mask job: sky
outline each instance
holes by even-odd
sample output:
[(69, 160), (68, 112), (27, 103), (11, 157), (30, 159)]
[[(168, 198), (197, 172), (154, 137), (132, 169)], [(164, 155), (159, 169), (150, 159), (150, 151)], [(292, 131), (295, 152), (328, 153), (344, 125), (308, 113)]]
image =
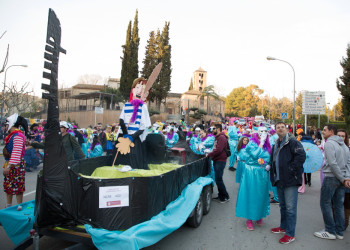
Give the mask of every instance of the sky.
[[(265, 57), (270, 56), (289, 62), (295, 70), (295, 88), (297, 93), (304, 90), (326, 92), (326, 102), (333, 106), (341, 97), (336, 87), (336, 79), (344, 73), (339, 63), (346, 54), (347, 45), (350, 41), (350, 0), (249, 0), (194, 1), (142, 0), (133, 1), (103, 0), (96, 1), (88, 0), (37, 0), (33, 1), (21, 0), (0, 0), (0, 36), (6, 31), (0, 42), (0, 65), (2, 65), (8, 43), (10, 47), (9, 60), (7, 66), (25, 64), (29, 67), (11, 67), (7, 72), (6, 83), (22, 84), (29, 82), (36, 95), (41, 96), (41, 83), (48, 83), (42, 76), (44, 61), (44, 52), (49, 8), (53, 9), (60, 21), (62, 30), (61, 46), (66, 50), (68, 54), (60, 54), (58, 82), (60, 87), (70, 87), (76, 84), (81, 76), (87, 74), (100, 75), (104, 78), (120, 78), (121, 66), (122, 46), (125, 42), (128, 23), (134, 19), (136, 9), (139, 14), (139, 70), (142, 70), (142, 62), (150, 32), (163, 29), (165, 22), (170, 22), (170, 43), (172, 47), (172, 65), (171, 92), (180, 93), (187, 91), (194, 71), (201, 67), (207, 71), (208, 85), (214, 85), (219, 95), (226, 96), (235, 88), (252, 84), (257, 85), (271, 96), (292, 98), (294, 80), (291, 66), (281, 61), (268, 61)], [(0, 76), (0, 81), (4, 82), (4, 72)]]

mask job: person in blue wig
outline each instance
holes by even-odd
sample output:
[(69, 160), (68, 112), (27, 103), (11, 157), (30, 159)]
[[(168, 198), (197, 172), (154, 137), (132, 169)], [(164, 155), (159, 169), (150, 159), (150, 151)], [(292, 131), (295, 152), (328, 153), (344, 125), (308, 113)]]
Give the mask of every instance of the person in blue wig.
[(229, 144), (231, 153), (231, 155), (229, 158), (229, 170), (233, 171), (237, 170), (234, 167), (236, 161), (237, 155), (237, 146), (239, 137), (238, 134), (240, 132), (238, 128), (239, 124), (237, 119), (235, 122), (234, 120), (234, 126), (229, 126), (228, 129)]
[(261, 226), (263, 222), (263, 218), (270, 214), (269, 187), (269, 175), (270, 165), (269, 165), (271, 150), (271, 146), (269, 142), (268, 135), (266, 127), (259, 127), (258, 132), (253, 135), (253, 137), (246, 147), (245, 150), (247, 157), (245, 161), (245, 168), (242, 175), (237, 197), (236, 208), (236, 216), (239, 217), (246, 218), (246, 228), (249, 230), (254, 230), (253, 221), (256, 221), (257, 225)]

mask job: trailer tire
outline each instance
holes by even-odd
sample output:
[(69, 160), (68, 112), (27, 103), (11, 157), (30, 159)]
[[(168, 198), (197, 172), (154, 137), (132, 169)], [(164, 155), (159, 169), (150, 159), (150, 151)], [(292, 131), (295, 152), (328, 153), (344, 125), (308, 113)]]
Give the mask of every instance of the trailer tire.
[(196, 205), (193, 211), (192, 211), (191, 215), (187, 220), (187, 224), (191, 227), (195, 228), (199, 227), (202, 221), (203, 215), (203, 199), (201, 194), (198, 201)]
[(203, 215), (205, 215), (209, 213), (211, 205), (212, 199), (213, 188), (211, 184), (209, 184), (203, 188), (202, 194), (203, 198)]

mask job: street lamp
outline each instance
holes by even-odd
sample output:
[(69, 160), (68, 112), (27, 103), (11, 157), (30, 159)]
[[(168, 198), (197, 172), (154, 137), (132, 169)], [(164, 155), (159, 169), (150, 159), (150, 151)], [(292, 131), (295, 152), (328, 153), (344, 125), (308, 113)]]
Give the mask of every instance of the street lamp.
[(329, 109), (328, 105), (330, 105), (330, 103), (327, 103), (327, 107), (328, 115), (328, 120), (327, 124), (329, 124)]
[(26, 65), (10, 65), (10, 67), (9, 65), (5, 71), (3, 86), (2, 94), (1, 111), (1, 126), (3, 123), (3, 112), (4, 106), (5, 98), (4, 94), (5, 95), (6, 82), (7, 70), (12, 67), (29, 67)]
[(267, 59), (268, 60), (276, 60), (284, 62), (291, 66), (291, 67), (293, 71), (293, 80), (294, 84), (293, 93), (293, 134), (295, 134), (295, 71), (292, 65), (288, 62), (284, 60), (279, 59), (272, 57), (268, 56)]

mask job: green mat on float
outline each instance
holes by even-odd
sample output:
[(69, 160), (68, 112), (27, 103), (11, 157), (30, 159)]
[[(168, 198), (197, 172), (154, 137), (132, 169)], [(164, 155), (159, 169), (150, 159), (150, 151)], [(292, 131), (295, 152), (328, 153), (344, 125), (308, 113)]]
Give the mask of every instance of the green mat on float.
[(134, 169), (130, 171), (126, 172), (121, 172), (120, 170), (123, 166), (124, 165), (110, 166), (106, 166), (100, 167), (95, 169), (91, 176), (81, 175), (82, 176), (88, 178), (97, 178), (101, 179), (112, 178), (118, 178), (139, 177), (143, 177), (158, 176), (183, 166), (183, 165), (174, 164), (170, 163), (165, 163), (161, 164), (148, 164), (149, 170), (141, 169)]

